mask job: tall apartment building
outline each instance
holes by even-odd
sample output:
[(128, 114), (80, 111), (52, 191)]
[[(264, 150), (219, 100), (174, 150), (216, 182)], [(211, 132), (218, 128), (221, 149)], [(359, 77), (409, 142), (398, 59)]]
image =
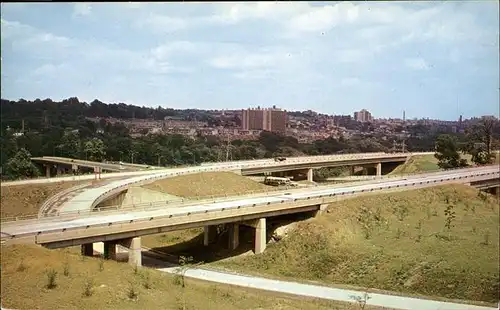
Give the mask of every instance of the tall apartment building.
[(242, 110), (242, 130), (264, 130), (272, 132), (281, 133), (285, 134), (286, 130), (286, 125), (287, 115), (285, 110), (277, 109), (274, 105), (273, 108), (264, 109), (260, 109), (260, 106), (256, 109), (250, 109)]
[(365, 109), (362, 109), (362, 110), (358, 112), (354, 112), (354, 118), (356, 121), (363, 122), (371, 122), (373, 119), (371, 113)]

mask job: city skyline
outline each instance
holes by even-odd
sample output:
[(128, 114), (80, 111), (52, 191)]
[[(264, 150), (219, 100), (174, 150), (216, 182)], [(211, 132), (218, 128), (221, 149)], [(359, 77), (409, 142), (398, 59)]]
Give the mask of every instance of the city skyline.
[(122, 102), (141, 106), (210, 109), (244, 109), (248, 107), (270, 107), (274, 105), (289, 111), (313, 110), (321, 113), (343, 115), (366, 109), (376, 118), (401, 118), (404, 109), (408, 118), (430, 118), (452, 120), (477, 116), (499, 114), (498, 31), (498, 3), (493, 1), (451, 3), (271, 3), (143, 4), (136, 3), (110, 4), (30, 4), (26, 3), (2, 4), (2, 97), (9, 100), (45, 98), (56, 100), (77, 96), (80, 100), (89, 102), (96, 98), (107, 103)]

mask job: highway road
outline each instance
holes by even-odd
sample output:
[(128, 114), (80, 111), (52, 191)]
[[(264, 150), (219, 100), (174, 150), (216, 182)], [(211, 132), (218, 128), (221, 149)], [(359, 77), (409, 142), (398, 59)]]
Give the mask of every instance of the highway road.
[(110, 196), (124, 190), (131, 185), (141, 185), (165, 178), (175, 176), (192, 173), (218, 171), (242, 171), (245, 169), (253, 169), (259, 167), (276, 167), (277, 169), (289, 165), (303, 165), (323, 163), (332, 163), (338, 161), (342, 162), (379, 159), (398, 157), (407, 158), (411, 154), (362, 153), (364, 154), (347, 154), (341, 155), (311, 156), (290, 158), (282, 162), (276, 162), (272, 159), (255, 162), (253, 161), (245, 161), (215, 164), (210, 166), (198, 166), (183, 168), (177, 168), (164, 171), (158, 171), (155, 173), (149, 173), (145, 175), (140, 175), (107, 184), (101, 187), (87, 190), (69, 199), (61, 208), (63, 212), (91, 210), (101, 202)]
[(281, 193), (276, 196), (259, 197), (181, 207), (176, 207), (142, 211), (132, 211), (125, 213), (119, 211), (78, 218), (52, 217), (42, 219), (38, 221), (23, 221), (3, 223), (1, 228), (2, 236), (14, 235), (19, 236), (42, 234), (52, 232), (70, 231), (76, 229), (84, 229), (91, 227), (107, 226), (112, 224), (137, 222), (165, 218), (164, 225), (168, 226), (169, 219), (181, 216), (188, 216), (198, 214), (209, 214), (213, 212), (223, 211), (230, 212), (237, 209), (241, 211), (257, 206), (279, 204), (285, 202), (293, 202), (301, 200), (328, 198), (360, 192), (368, 192), (394, 188), (412, 187), (423, 185), (433, 186), (446, 181), (467, 182), (472, 178), (482, 178), (488, 179), (500, 177), (498, 165), (485, 167), (451, 171), (446, 171), (413, 178), (390, 180), (375, 183), (359, 185), (348, 185), (344, 187), (324, 188), (312, 188), (308, 191), (295, 192), (291, 191), (289, 195)]
[[(247, 167), (258, 167), (263, 165), (268, 166), (284, 166), (292, 164), (317, 162), (326, 161), (330, 161), (352, 160), (366, 158), (382, 158), (390, 156), (397, 156), (405, 158), (415, 155), (424, 155), (433, 154), (428, 152), (412, 153), (404, 153), (392, 154), (380, 153), (366, 153), (350, 154), (328, 155), (312, 156), (288, 157), (286, 161), (280, 162), (276, 162), (272, 159), (250, 160), (237, 161), (214, 163), (203, 163), (199, 166), (195, 166), (178, 168), (167, 168), (141, 171), (125, 172), (105, 173), (101, 174), (101, 179), (108, 178), (141, 176), (155, 174), (162, 172), (181, 171), (188, 169), (197, 168), (201, 171), (221, 171), (235, 169), (241, 169)], [(37, 184), (61, 182), (87, 180), (91, 180), (96, 177), (93, 175), (85, 175), (64, 177), (44, 178), (5, 182), (1, 182), (0, 186), (11, 186), (31, 184)]]

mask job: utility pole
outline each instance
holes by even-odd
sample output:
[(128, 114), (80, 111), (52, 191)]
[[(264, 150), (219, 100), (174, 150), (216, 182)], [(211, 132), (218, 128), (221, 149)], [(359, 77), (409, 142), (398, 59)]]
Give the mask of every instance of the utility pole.
[(226, 161), (230, 160), (229, 159), (230, 145), (230, 138), (228, 133), (227, 138), (226, 154)]

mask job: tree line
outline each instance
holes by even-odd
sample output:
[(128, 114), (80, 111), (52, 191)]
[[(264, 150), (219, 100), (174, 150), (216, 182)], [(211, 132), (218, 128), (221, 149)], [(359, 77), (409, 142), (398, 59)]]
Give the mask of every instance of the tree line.
[[(97, 123), (87, 120), (86, 117), (110, 117), (124, 120), (134, 117), (161, 119), (166, 116), (175, 116), (184, 119), (210, 117), (206, 111), (194, 110), (155, 109), (121, 104), (106, 104), (96, 100), (88, 104), (75, 98), (70, 98), (57, 103), (49, 99), (30, 101), (23, 100), (15, 101), (1, 100), (1, 157), (2, 177), (12, 179), (40, 175), (38, 168), (30, 161), (30, 157), (47, 156), (55, 156), (98, 161), (116, 162), (120, 161), (162, 166), (173, 166), (230, 160), (258, 159), (281, 156), (319, 155), (341, 153), (374, 152), (390, 152), (393, 140), (376, 133), (355, 134), (348, 139), (343, 137), (336, 139), (331, 137), (303, 145), (294, 137), (279, 135), (263, 131), (256, 141), (235, 140), (228, 143), (226, 139), (215, 136), (200, 136), (190, 137), (173, 134), (149, 134), (133, 138), (126, 124), (118, 122), (113, 124), (102, 119)], [(418, 132), (407, 140), (407, 151), (427, 151), (434, 150), (438, 133), (421, 134), (423, 129), (418, 127), (408, 129)], [(452, 136), (463, 144), (467, 141), (466, 136)]]
[(469, 164), (466, 159), (461, 156), (467, 154), (471, 156), (472, 164), (481, 165), (492, 164), (496, 157), (494, 150), (498, 150), (499, 145), (498, 140), (498, 136), (495, 131), (495, 127), (498, 126), (498, 119), (483, 117), (481, 120), (466, 129), (466, 139), (462, 141), (458, 140), (455, 136), (445, 134), (437, 137), (435, 157), (438, 161), (438, 166), (443, 169), (450, 169), (469, 166)]

